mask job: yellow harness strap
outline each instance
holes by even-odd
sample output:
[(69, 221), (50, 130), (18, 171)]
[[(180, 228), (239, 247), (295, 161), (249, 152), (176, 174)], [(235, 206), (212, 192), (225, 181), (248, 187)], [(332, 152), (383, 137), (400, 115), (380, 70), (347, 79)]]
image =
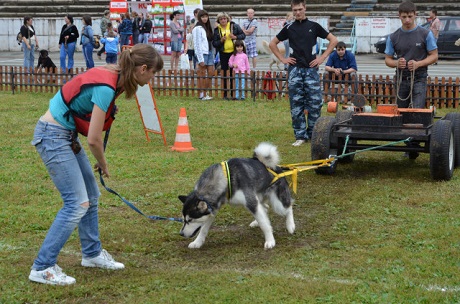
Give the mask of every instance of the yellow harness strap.
[(272, 181), (271, 180), (271, 184), (275, 183), (278, 179), (291, 175), (292, 175), (292, 182), (290, 186), (292, 186), (294, 194), (295, 193), (297, 193), (297, 175), (299, 170), (297, 169), (292, 169), (292, 170), (281, 173), (278, 174), (271, 169), (267, 167), (267, 169), (274, 177)]
[(223, 161), (222, 163), (221, 161), (221, 166), (225, 177), (226, 177), (228, 184), (227, 199), (230, 199), (232, 191), (231, 188), (230, 172), (229, 171), (228, 163), (227, 161)]

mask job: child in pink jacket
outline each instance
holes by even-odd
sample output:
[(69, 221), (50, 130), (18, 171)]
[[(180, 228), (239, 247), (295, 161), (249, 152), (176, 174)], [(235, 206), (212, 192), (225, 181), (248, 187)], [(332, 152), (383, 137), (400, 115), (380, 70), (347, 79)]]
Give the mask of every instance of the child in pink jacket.
[(245, 100), (245, 82), (246, 76), (245, 74), (250, 75), (250, 69), (248, 57), (246, 54), (246, 48), (242, 40), (236, 40), (234, 43), (234, 51), (229, 60), (229, 66), (231, 66), (235, 75), (235, 96), (234, 100), (239, 100), (241, 94), (241, 100)]

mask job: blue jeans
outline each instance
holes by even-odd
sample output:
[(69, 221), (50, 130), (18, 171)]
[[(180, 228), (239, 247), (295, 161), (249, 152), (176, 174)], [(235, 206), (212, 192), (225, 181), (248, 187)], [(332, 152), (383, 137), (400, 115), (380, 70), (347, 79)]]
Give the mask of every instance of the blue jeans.
[(31, 49), (28, 49), (26, 43), (22, 42), (22, 46), (24, 53), (24, 66), (27, 72), (28, 71), (29, 73), (33, 73), (34, 69), (34, 56), (35, 44), (32, 42), (30, 43)]
[(87, 43), (82, 46), (82, 49), (86, 64), (86, 67), (89, 69), (94, 67), (93, 52), (94, 48), (92, 44), (91, 43)]
[(149, 42), (150, 33), (141, 33), (139, 36), (139, 41), (138, 41), (139, 43), (148, 44)]
[[(71, 42), (73, 43), (62, 44), (60, 48), (60, 61), (61, 73), (65, 73), (74, 67), (74, 56), (76, 44), (76, 42)], [(66, 57), (68, 57), (68, 62), (66, 66), (66, 63)]]
[(125, 45), (129, 45), (130, 41), (129, 43), (129, 37), (132, 35), (130, 34), (121, 34), (120, 37), (120, 44), (121, 46)]
[(117, 62), (117, 53), (107, 53), (106, 56), (106, 63), (109, 64), (116, 64)]
[[(70, 236), (77, 226), (81, 244), (83, 257), (91, 258), (99, 255), (102, 249), (99, 237), (98, 218), (98, 200), (100, 193), (90, 162), (83, 148), (75, 155), (70, 146), (72, 136), (72, 132), (64, 127), (39, 120), (36, 126), (32, 143), (40, 155), (54, 184), (60, 193), (63, 201), (63, 206), (58, 212), (45, 238), (32, 267), (35, 270), (43, 270), (56, 264), (58, 255)], [(84, 202), (89, 202), (89, 207), (82, 207)]]
[[(241, 93), (241, 99), (244, 99), (245, 97), (245, 80), (246, 74), (244, 73), (235, 73), (235, 87), (236, 85), (235, 93), (235, 97), (236, 99), (240, 99), (240, 91)], [(241, 82), (241, 87), (240, 85)]]
[[(428, 73), (426, 72), (415, 74), (413, 85), (411, 88), (411, 76), (405, 76), (407, 75), (401, 77), (401, 84), (397, 83), (397, 87), (398, 89), (397, 93), (400, 97), (397, 97), (397, 103), (398, 107), (405, 108), (410, 107), (411, 100), (412, 98), (412, 108), (419, 108), (423, 109), (426, 108), (426, 102), (427, 80)], [(398, 81), (398, 76), (399, 75), (395, 76), (396, 81)], [(412, 94), (409, 98), (409, 95), (412, 91)]]

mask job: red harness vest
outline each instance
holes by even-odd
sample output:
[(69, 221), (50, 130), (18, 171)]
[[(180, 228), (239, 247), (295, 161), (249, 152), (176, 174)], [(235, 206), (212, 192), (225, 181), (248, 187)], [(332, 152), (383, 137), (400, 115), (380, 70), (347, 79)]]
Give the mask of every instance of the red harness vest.
[(88, 86), (107, 86), (113, 89), (116, 93), (107, 110), (103, 130), (104, 131), (109, 129), (115, 117), (116, 108), (115, 99), (122, 93), (117, 91), (117, 83), (119, 78), (119, 74), (103, 68), (92, 68), (84, 73), (80, 74), (75, 77), (61, 88), (61, 94), (62, 98), (70, 110), (63, 115), (69, 119), (69, 115), (73, 116), (75, 123), (77, 132), (87, 137), (92, 114), (93, 113), (88, 113), (84, 114), (78, 113), (71, 108), (71, 104), (80, 94), (83, 89)]

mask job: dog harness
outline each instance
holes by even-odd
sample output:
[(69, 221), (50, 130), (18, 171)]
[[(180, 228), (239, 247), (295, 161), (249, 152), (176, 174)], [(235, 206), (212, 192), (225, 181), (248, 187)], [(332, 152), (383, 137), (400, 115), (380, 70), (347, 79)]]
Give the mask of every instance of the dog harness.
[(83, 88), (90, 86), (107, 86), (111, 88), (115, 91), (115, 95), (107, 111), (103, 128), (103, 132), (109, 129), (115, 117), (116, 108), (115, 104), (115, 100), (123, 91), (117, 91), (117, 85), (119, 78), (119, 74), (103, 68), (93, 68), (82, 74), (77, 75), (71, 82), (63, 86), (61, 90), (61, 94), (62, 98), (69, 109), (64, 115), (69, 121), (69, 116), (72, 115), (74, 119), (77, 132), (84, 136), (88, 136), (89, 127), (92, 113), (80, 114), (71, 108), (71, 104), (81, 93)]
[(227, 198), (227, 199), (231, 199), (230, 198), (232, 194), (231, 184), (230, 175), (228, 164), (228, 162), (226, 161), (222, 161), (224, 162), (221, 162), (222, 169), (225, 177), (226, 177), (228, 185)]

